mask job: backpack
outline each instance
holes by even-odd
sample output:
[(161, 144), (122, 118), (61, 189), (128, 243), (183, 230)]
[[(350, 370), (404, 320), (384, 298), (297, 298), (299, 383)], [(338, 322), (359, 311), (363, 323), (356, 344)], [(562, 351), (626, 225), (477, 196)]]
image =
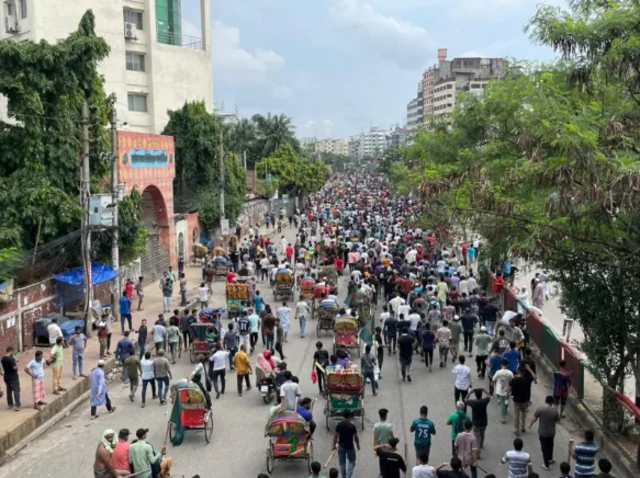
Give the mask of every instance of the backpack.
[(458, 415), (454, 424), (454, 428), (456, 435), (461, 433), (464, 432), (464, 426), (466, 419), (466, 415), (464, 412), (458, 411), (457, 413)]

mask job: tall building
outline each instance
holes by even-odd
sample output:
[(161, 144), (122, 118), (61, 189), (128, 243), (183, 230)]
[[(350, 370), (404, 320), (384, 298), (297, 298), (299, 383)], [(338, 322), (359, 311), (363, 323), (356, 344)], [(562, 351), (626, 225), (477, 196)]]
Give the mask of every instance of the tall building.
[(390, 143), (391, 132), (383, 129), (373, 127), (367, 132), (363, 132), (358, 135), (352, 137), (349, 142), (349, 156), (356, 159), (361, 159), (369, 157), (378, 158), (384, 153)]
[(438, 49), (438, 64), (427, 69), (423, 74), (422, 82), (423, 88), (423, 122), (425, 126), (429, 125), (433, 117), (446, 115), (454, 111), (456, 104), (456, 97), (461, 92), (469, 92), (481, 96), (488, 82), (492, 79), (498, 79), (503, 77), (506, 65), (503, 59), (497, 58), (455, 58), (447, 61), (447, 49)]
[(423, 81), (420, 81), (418, 85), (418, 90), (415, 98), (410, 101), (407, 105), (407, 111), (406, 124), (408, 133), (414, 133), (416, 129), (423, 125), (424, 107), (424, 92)]
[(407, 129), (396, 126), (396, 127), (388, 132), (387, 141), (387, 146), (394, 146), (398, 147), (406, 145), (407, 140)]
[(348, 156), (349, 152), (349, 149), (347, 141), (343, 139), (323, 139), (315, 143), (315, 153), (321, 154), (322, 153), (331, 153), (337, 155)]
[(99, 66), (99, 71), (104, 75), (106, 94), (116, 93), (118, 121), (127, 123), (130, 130), (149, 133), (160, 133), (168, 121), (167, 110), (178, 109), (187, 101), (204, 101), (208, 108), (213, 112), (213, 90), (210, 17), (210, 0), (200, 0), (200, 38), (184, 35), (182, 29), (181, 0), (5, 0), (1, 5), (0, 39), (47, 41), (52, 43), (64, 38), (77, 29), (82, 15), (91, 8), (96, 16), (96, 33), (104, 38), (110, 47), (110, 54)]

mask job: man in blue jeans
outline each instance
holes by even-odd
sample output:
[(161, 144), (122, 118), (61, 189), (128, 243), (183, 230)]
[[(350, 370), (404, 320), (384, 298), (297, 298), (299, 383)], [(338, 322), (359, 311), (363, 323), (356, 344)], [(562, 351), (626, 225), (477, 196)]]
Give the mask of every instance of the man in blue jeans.
[(119, 301), (121, 327), (121, 331), (124, 335), (125, 327), (125, 319), (128, 323), (130, 332), (132, 328), (131, 299), (127, 296), (127, 292), (128, 291), (124, 290), (121, 297)]
[(165, 404), (169, 386), (172, 376), (170, 368), (170, 364), (168, 360), (165, 356), (165, 352), (162, 348), (158, 353), (158, 357), (153, 360), (154, 374), (158, 388), (158, 395), (161, 406)]
[[(356, 447), (359, 452), (360, 446), (356, 427), (351, 421), (351, 412), (347, 410), (344, 413), (344, 419), (337, 425), (333, 440), (333, 449), (337, 448), (339, 465), (343, 478), (352, 478), (356, 463)], [(347, 469), (347, 459), (350, 463)]]

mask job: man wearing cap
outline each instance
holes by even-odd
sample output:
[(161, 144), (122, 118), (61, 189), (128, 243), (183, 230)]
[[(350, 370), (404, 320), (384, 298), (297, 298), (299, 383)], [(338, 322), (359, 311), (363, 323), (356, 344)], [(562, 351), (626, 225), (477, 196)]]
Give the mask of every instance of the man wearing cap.
[(477, 368), (477, 374), (479, 378), (484, 378), (486, 373), (487, 363), (491, 341), (492, 341), (485, 326), (481, 326), (479, 334), (475, 337), (474, 342), (476, 349), (476, 356), (475, 360)]
[(452, 355), (452, 361), (455, 361), (458, 355), (459, 349), (459, 345), (460, 337), (463, 331), (462, 326), (460, 323), (460, 318), (457, 314), (453, 317), (453, 321), (450, 322), (448, 326), (451, 332), (450, 346), (450, 350)]
[(103, 369), (105, 364), (104, 360), (98, 360), (97, 367), (92, 370), (89, 377), (90, 387), (90, 395), (91, 419), (93, 420), (99, 417), (96, 412), (98, 406), (105, 405), (109, 413), (113, 413), (116, 407), (112, 407), (108, 394), (107, 386)]
[(118, 475), (119, 476), (127, 476), (131, 474), (131, 467), (129, 461), (129, 455), (130, 445), (128, 441), (130, 433), (128, 429), (124, 428), (119, 431), (118, 437), (118, 441), (112, 453), (112, 464)]
[(129, 461), (138, 477), (143, 478), (153, 478), (152, 465), (159, 469), (159, 465), (163, 455), (166, 453), (166, 445), (162, 446), (159, 453), (155, 452), (152, 446), (146, 442), (146, 436), (149, 429), (141, 428), (136, 431), (137, 440), (129, 447)]

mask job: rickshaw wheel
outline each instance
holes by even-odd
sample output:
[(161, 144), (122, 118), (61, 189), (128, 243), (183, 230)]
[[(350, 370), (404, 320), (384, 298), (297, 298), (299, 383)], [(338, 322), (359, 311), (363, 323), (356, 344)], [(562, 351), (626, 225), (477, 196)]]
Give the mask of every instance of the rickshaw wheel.
[(272, 394), (270, 393), (266, 393), (268, 394), (263, 395), (263, 402), (268, 405), (269, 404), (270, 404), (273, 398)]
[(211, 411), (208, 411), (207, 414), (208, 419), (207, 420), (204, 427), (204, 434), (205, 440), (207, 444), (210, 443), (213, 432), (214, 427), (213, 418)]
[(175, 435), (175, 425), (171, 422), (168, 423), (169, 431), (169, 439), (172, 443)]
[(274, 466), (274, 458), (273, 453), (271, 446), (267, 449), (266, 464), (267, 470), (270, 475), (273, 472)]
[(320, 336), (320, 332), (321, 330), (320, 323), (318, 320), (316, 327), (316, 332), (318, 339)]
[(326, 427), (327, 431), (330, 431), (329, 418), (330, 420), (329, 405), (329, 396), (325, 404), (324, 415), (325, 413)]
[(196, 353), (193, 344), (191, 344), (190, 349), (190, 361), (191, 363), (195, 363), (196, 361)]
[(311, 465), (313, 461), (313, 443), (309, 441), (307, 448), (307, 459), (308, 473), (312, 473)]
[(365, 428), (365, 410), (366, 409), (362, 408), (361, 421), (361, 429), (364, 430)]

